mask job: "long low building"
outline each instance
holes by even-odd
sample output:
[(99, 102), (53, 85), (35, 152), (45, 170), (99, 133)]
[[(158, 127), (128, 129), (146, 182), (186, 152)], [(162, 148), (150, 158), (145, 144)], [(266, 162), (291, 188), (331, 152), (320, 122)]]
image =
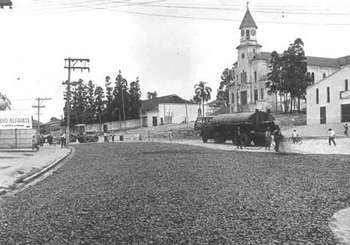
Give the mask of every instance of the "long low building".
[[(195, 121), (197, 117), (201, 115), (201, 110), (198, 104), (192, 102), (184, 99), (174, 94), (172, 95), (162, 96), (147, 100), (143, 100), (142, 103), (141, 113), (142, 115), (142, 126), (146, 127), (149, 126), (156, 126), (165, 124), (180, 123)], [(204, 110), (207, 111), (207, 105)]]

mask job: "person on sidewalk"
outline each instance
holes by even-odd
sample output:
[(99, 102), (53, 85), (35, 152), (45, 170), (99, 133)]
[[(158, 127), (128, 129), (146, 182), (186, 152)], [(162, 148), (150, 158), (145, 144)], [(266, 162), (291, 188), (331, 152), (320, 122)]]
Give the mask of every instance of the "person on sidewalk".
[(334, 146), (336, 146), (335, 137), (336, 135), (334, 131), (330, 128), (328, 129), (329, 143), (330, 147), (333, 142)]
[(109, 143), (108, 136), (107, 132), (104, 132), (104, 141), (105, 143)]
[(65, 147), (66, 145), (66, 136), (65, 132), (63, 132), (60, 137), (60, 142), (61, 148)]
[(38, 151), (39, 149), (38, 143), (36, 137), (36, 135), (33, 135), (32, 140), (32, 150), (34, 150)]
[(242, 137), (241, 133), (240, 126), (237, 127), (236, 136), (236, 141), (237, 149), (243, 149), (242, 144)]
[(279, 152), (279, 147), (282, 136), (281, 131), (280, 133), (280, 129), (277, 125), (277, 127), (273, 132), (274, 139), (275, 145), (275, 151), (278, 152)]
[(292, 143), (295, 144), (297, 143), (298, 134), (295, 128), (292, 133), (292, 137), (291, 135), (292, 139)]
[(270, 150), (271, 142), (271, 141), (272, 136), (271, 138), (271, 132), (269, 127), (267, 127), (265, 131), (265, 150)]
[(348, 126), (346, 122), (344, 126), (343, 125), (344, 129), (344, 132), (345, 136), (349, 137), (348, 136)]

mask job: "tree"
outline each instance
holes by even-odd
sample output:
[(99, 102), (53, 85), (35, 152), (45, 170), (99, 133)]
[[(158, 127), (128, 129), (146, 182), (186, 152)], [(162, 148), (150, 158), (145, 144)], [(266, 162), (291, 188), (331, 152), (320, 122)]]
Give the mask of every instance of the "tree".
[(86, 101), (87, 105), (86, 104), (87, 121), (88, 123), (92, 123), (96, 121), (97, 118), (95, 106), (95, 84), (90, 80), (87, 85), (86, 88), (87, 97)]
[(106, 76), (105, 79), (106, 100), (105, 104), (106, 106), (105, 110), (103, 114), (103, 121), (111, 121), (113, 120), (113, 116), (112, 111), (113, 110), (112, 106), (113, 98), (113, 87), (111, 87), (111, 80), (110, 76)]
[(298, 98), (298, 110), (300, 113), (300, 99), (305, 99), (306, 89), (310, 82), (312, 78), (309, 76), (307, 76), (307, 66), (305, 54), (303, 47), (304, 44), (300, 38), (298, 38), (291, 44), (290, 44), (287, 50), (283, 52), (282, 56), (278, 56), (277, 52), (272, 52), (269, 66), (270, 70), (268, 74), (268, 81), (267, 86), (269, 89), (270, 93), (278, 93), (284, 97), (285, 112), (287, 112), (288, 104), (287, 100), (289, 96), (290, 104), (290, 112), (294, 111), (293, 110), (293, 101), (295, 107), (295, 99)]
[(232, 82), (234, 80), (234, 76), (233, 69), (225, 68), (221, 75), (221, 79), (219, 87), (217, 94), (216, 99), (219, 105), (223, 105), (224, 107), (228, 107), (229, 103), (229, 86)]
[(157, 97), (157, 92), (155, 91), (153, 92), (147, 92), (147, 98), (149, 99), (153, 99)]
[(195, 90), (195, 95), (199, 98), (201, 99), (202, 103), (202, 116), (206, 115), (205, 114), (204, 107), (204, 103), (210, 100), (211, 99), (211, 95), (212, 89), (210, 87), (206, 86), (206, 82), (200, 81), (199, 83), (194, 86)]
[(126, 113), (125, 109), (126, 107), (125, 105), (130, 101), (130, 97), (128, 93), (128, 84), (126, 79), (122, 77), (121, 70), (119, 70), (119, 72), (115, 80), (115, 86), (113, 92), (114, 98), (113, 105), (116, 110), (114, 112), (118, 111), (118, 119), (121, 120), (126, 120)]
[(94, 92), (95, 102), (94, 101), (95, 108), (95, 112), (97, 116), (97, 119), (100, 124), (102, 123), (102, 116), (105, 109), (105, 103), (106, 103), (104, 99), (104, 92), (102, 87), (98, 86), (97, 85)]
[(276, 102), (276, 111), (278, 106), (277, 99), (277, 95), (280, 90), (281, 93), (282, 87), (282, 60), (279, 55), (276, 51), (272, 51), (269, 64), (268, 68), (269, 67), (270, 72), (268, 72), (267, 77), (268, 81), (266, 85), (268, 89), (268, 94), (275, 94)]
[(5, 94), (0, 93), (0, 111), (3, 111), (9, 109), (7, 110), (11, 110), (11, 102)]
[(130, 83), (129, 93), (130, 97), (130, 106), (127, 108), (130, 108), (130, 117), (131, 119), (135, 119), (139, 118), (140, 110), (141, 106), (141, 102), (140, 97), (141, 99), (141, 93), (139, 81), (139, 79), (137, 76), (136, 80)]

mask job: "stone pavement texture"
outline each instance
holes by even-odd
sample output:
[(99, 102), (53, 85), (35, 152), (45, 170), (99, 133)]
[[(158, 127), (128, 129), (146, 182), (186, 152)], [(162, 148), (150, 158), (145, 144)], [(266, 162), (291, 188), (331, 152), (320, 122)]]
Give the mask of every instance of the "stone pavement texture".
[(35, 173), (58, 160), (66, 156), (71, 150), (67, 148), (61, 148), (57, 146), (48, 146), (44, 145), (46, 146), (41, 147), (39, 151), (35, 152), (30, 152), (26, 151), (22, 152), (14, 151), (0, 151), (0, 191), (3, 189), (7, 189), (14, 185), (17, 179), (25, 177)]

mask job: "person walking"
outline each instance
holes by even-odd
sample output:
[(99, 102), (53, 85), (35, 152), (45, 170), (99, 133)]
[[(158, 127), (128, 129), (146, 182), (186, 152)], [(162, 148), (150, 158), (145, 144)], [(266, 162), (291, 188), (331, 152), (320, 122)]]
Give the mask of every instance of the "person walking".
[(240, 126), (237, 127), (236, 135), (236, 139), (237, 149), (243, 149), (242, 144), (242, 137), (241, 133)]
[(60, 137), (60, 141), (61, 147), (62, 149), (66, 144), (66, 139), (65, 132), (63, 132)]
[(270, 150), (271, 142), (271, 132), (269, 126), (267, 129), (266, 127), (265, 136), (265, 150)]
[(278, 152), (279, 152), (279, 147), (282, 135), (281, 134), (280, 129), (277, 125), (277, 127), (274, 131), (273, 133), (275, 145), (275, 151)]
[(104, 141), (105, 143), (109, 143), (108, 136), (107, 132), (104, 132)]
[(346, 122), (344, 126), (343, 125), (344, 129), (344, 132), (345, 136), (349, 137), (348, 136), (348, 126)]
[(332, 130), (334, 129), (329, 128), (328, 131), (329, 141), (329, 145), (331, 146), (333, 142), (334, 146), (336, 146), (335, 137), (336, 135), (334, 131)]

